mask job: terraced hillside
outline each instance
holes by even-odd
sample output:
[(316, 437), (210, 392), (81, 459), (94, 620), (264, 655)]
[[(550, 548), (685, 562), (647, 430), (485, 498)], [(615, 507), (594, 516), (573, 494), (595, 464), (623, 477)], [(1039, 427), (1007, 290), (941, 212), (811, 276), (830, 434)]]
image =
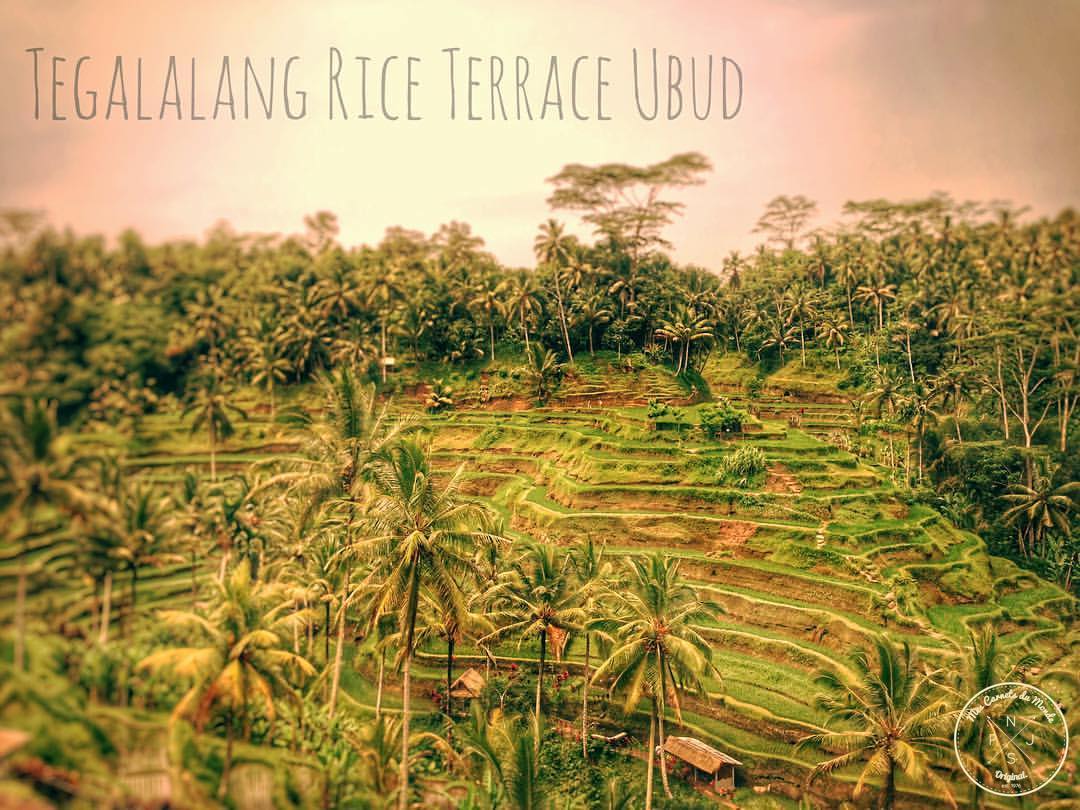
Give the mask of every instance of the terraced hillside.
[[(459, 411), (431, 419), (433, 445), (444, 470), (465, 463), (471, 491), (501, 512), (514, 535), (569, 547), (588, 536), (620, 555), (659, 549), (684, 559), (683, 568), (701, 591), (725, 607), (723, 618), (708, 630), (724, 680), (710, 684), (710, 699), (693, 701), (684, 715), (684, 727), (742, 758), (752, 783), (785, 782), (795, 791), (815, 760), (811, 752), (793, 750), (792, 743), (826, 723), (814, 706), (813, 673), (822, 668), (845, 670), (847, 655), (882, 631), (917, 650), (924, 661), (946, 665), (957, 658), (970, 630), (989, 621), (1006, 647), (1034, 646), (1046, 662), (1045, 670), (1077, 668), (1069, 627), (1075, 610), (1074, 599), (1002, 559), (989, 557), (980, 538), (958, 530), (926, 506), (910, 504), (875, 468), (768, 413), (759, 431), (721, 443), (651, 430), (639, 407), (606, 407), (570, 410), (561, 405), (522, 413)], [(762, 488), (744, 489), (716, 484), (717, 461), (743, 443), (764, 449), (770, 470)], [(796, 406), (808, 420), (832, 421), (837, 408), (797, 399), (776, 405), (777, 412)], [(1064, 682), (1054, 685), (1055, 694), (1070, 689)]]
[[(694, 428), (701, 405), (686, 405), (684, 430), (657, 430), (646, 414), (649, 400), (688, 403), (694, 396), (664, 371), (649, 370), (620, 381), (598, 368), (571, 378), (547, 407), (525, 407), (522, 394), (493, 398), (474, 388), (462, 393), (457, 409), (421, 417), (437, 469), (444, 474), (464, 464), (467, 494), (491, 505), (504, 519), (508, 536), (570, 547), (590, 538), (616, 556), (659, 550), (683, 559), (682, 570), (704, 594), (724, 607), (721, 618), (705, 629), (724, 680), (709, 680), (707, 695), (689, 700), (671, 726), (706, 740), (741, 759), (739, 782), (795, 798), (820, 754), (794, 744), (823, 727), (827, 719), (814, 704), (813, 674), (824, 668), (848, 673), (848, 655), (882, 632), (913, 647), (926, 663), (946, 665), (960, 658), (970, 630), (990, 622), (1006, 648), (1032, 648), (1042, 657), (1041, 676), (1068, 705), (1080, 696), (1056, 673), (1077, 671), (1075, 599), (1008, 561), (989, 556), (981, 539), (956, 527), (891, 484), (882, 470), (839, 448), (850, 408), (838, 393), (787, 388), (775, 380), (753, 401), (733, 385), (730, 395), (758, 416), (738, 437), (710, 441)], [(45, 522), (35, 537), (0, 561), (0, 621), (10, 618), (16, 567), (28, 561), (34, 565), (30, 600), (50, 600), (50, 583), (80, 571), (74, 544)], [(124, 463), (147, 481), (176, 483), (189, 469), (206, 472), (207, 456), (193, 452), (176, 413), (152, 415), (140, 431), (141, 452), (127, 455)], [(303, 436), (267, 423), (265, 408), (251, 407), (252, 417), (217, 458), (219, 473), (249, 472), (254, 462), (271, 462), (297, 448)], [(140, 572), (135, 587), (140, 608), (186, 605), (216, 571), (204, 563), (174, 562)], [(746, 486), (724, 485), (716, 474), (723, 458), (747, 445), (763, 450), (768, 472)], [(88, 632), (97, 609), (90, 580), (68, 586), (61, 622)], [(345, 673), (346, 705), (363, 714), (373, 706), (375, 674), (363, 665)], [(434, 706), (424, 697), (444, 676), (443, 647), (427, 647), (415, 675), (421, 712)], [(853, 770), (813, 785), (818, 800), (840, 801), (856, 777)], [(940, 801), (919, 785), (903, 785), (909, 805), (931, 807)], [(502, 659), (529, 660), (537, 651), (509, 644), (494, 651)], [(571, 643), (561, 667), (575, 671), (582, 661), (580, 645)], [(418, 398), (400, 398), (395, 407), (419, 416)], [(461, 648), (460, 664), (483, 661), (479, 649)], [(110, 433), (84, 435), (87, 445), (109, 446)], [(725, 369), (707, 369), (708, 385), (717, 390)], [(615, 715), (598, 719), (603, 727), (625, 722)], [(114, 618), (119, 627), (127, 620), (122, 600)], [(312, 400), (297, 389), (296, 402)], [(397, 704), (392, 689), (386, 705)]]

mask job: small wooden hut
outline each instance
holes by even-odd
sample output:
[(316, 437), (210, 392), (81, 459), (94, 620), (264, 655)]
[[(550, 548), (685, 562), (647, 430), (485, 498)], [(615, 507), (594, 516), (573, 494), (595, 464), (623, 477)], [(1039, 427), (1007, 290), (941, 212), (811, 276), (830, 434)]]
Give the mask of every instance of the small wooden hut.
[(665, 740), (664, 751), (691, 765), (694, 770), (695, 782), (699, 772), (712, 778), (714, 791), (722, 792), (734, 791), (735, 786), (735, 767), (741, 765), (741, 762), (701, 741), (690, 737), (670, 736)]
[(466, 700), (479, 698), (486, 684), (486, 680), (483, 674), (474, 668), (468, 668), (451, 685), (450, 694), (452, 698)]

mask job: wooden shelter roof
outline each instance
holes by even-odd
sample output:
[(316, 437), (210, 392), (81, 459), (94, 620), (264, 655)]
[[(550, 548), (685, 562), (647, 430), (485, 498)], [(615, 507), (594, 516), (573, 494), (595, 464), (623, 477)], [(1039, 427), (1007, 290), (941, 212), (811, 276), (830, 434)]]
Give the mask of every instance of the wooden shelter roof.
[(0, 728), (0, 759), (5, 758), (21, 748), (29, 741), (31, 736), (29, 733), (16, 729)]
[(740, 761), (716, 749), (701, 741), (690, 737), (670, 736), (665, 740), (664, 751), (682, 759), (701, 771), (712, 774), (717, 772), (723, 765), (742, 765)]
[(461, 698), (479, 698), (486, 683), (486, 680), (482, 673), (473, 668), (469, 668), (462, 673), (451, 685), (451, 696)]

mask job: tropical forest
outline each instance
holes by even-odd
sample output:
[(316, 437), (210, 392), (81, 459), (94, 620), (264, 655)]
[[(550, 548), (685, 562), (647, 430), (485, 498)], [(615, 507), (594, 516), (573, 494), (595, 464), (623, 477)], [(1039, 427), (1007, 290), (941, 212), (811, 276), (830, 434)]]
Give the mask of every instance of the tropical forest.
[[(537, 810), (1080, 807), (1079, 755), (1046, 738), (1035, 757), (1014, 736), (964, 732), (958, 720), (968, 699), (997, 682), (1032, 686), (1053, 697), (1074, 735), (1080, 728), (1080, 214), (1036, 215), (1011, 203), (950, 198), (851, 200), (830, 220), (805, 195), (778, 195), (759, 214), (754, 252), (729, 252), (715, 268), (680, 264), (668, 239), (685, 191), (713, 171), (705, 155), (685, 152), (651, 165), (564, 165), (545, 182), (550, 217), (519, 237), (536, 258), (530, 267), (503, 266), (466, 222), (450, 221), (431, 234), (392, 225), (376, 245), (342, 245), (335, 213), (314, 211), (290, 234), (242, 233), (219, 221), (198, 240), (145, 241), (136, 231), (94, 236), (57, 228), (43, 211), (4, 209), (0, 225), (0, 808), (439, 808)], [(1001, 795), (976, 785), (1000, 745), (1015, 746), (1043, 788), (1028, 796)]]

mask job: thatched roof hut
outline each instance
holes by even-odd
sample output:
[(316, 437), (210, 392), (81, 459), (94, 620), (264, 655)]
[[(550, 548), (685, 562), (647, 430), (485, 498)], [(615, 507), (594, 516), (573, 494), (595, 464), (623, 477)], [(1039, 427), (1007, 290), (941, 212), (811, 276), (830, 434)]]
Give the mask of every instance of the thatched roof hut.
[(664, 751), (691, 765), (695, 770), (695, 781), (698, 771), (712, 777), (715, 790), (734, 790), (735, 768), (743, 763), (701, 741), (690, 737), (670, 736), (665, 740)]
[(474, 668), (468, 668), (451, 685), (450, 694), (452, 698), (467, 699), (479, 698), (486, 684), (485, 676)]

